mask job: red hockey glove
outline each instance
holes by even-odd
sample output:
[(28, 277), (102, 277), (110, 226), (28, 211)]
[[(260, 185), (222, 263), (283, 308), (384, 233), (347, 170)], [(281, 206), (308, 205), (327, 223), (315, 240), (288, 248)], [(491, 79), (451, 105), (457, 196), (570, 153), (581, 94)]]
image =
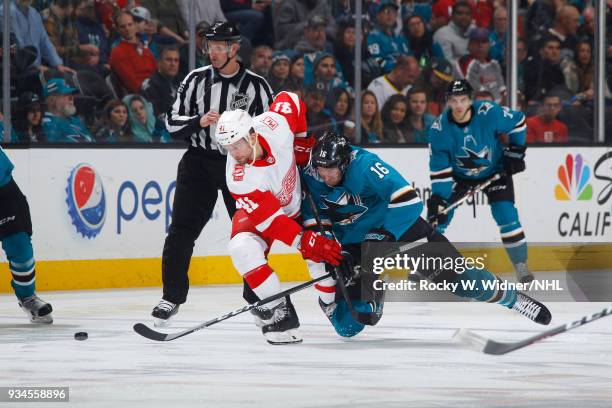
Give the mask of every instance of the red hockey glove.
[(304, 259), (309, 259), (315, 262), (324, 262), (336, 266), (338, 266), (342, 260), (341, 247), (337, 241), (323, 237), (319, 234), (312, 231), (304, 231), (300, 239), (298, 247)]
[(312, 136), (307, 137), (294, 137), (294, 152), (297, 166), (306, 166), (309, 162), (310, 158), (310, 154), (315, 142), (315, 138)]

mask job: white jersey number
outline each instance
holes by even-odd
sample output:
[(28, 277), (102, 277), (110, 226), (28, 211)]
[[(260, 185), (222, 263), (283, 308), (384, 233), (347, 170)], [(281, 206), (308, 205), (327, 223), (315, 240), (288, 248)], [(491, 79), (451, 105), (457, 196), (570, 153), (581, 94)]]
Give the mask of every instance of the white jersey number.
[(259, 204), (253, 202), (250, 198), (246, 197), (242, 197), (237, 199), (237, 207), (240, 208), (244, 209), (247, 213), (251, 213), (252, 212), (259, 207)]
[(376, 162), (374, 166), (369, 169), (378, 175), (377, 176), (381, 179), (383, 179), (385, 175), (389, 174), (389, 170), (385, 167), (379, 162)]

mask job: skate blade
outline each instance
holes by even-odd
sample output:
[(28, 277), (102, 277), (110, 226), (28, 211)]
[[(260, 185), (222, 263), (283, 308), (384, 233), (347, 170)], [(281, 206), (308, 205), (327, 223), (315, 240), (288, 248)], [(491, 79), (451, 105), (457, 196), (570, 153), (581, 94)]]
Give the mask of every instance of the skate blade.
[(171, 324), (170, 319), (166, 319), (154, 318), (154, 327), (161, 328), (166, 328), (170, 326), (171, 326)]
[(51, 315), (44, 315), (46, 316), (34, 317), (35, 316), (30, 316), (30, 322), (36, 324), (51, 324), (53, 323), (53, 319)]
[(270, 332), (263, 334), (269, 344), (275, 345), (294, 344), (300, 344), (303, 340), (301, 336), (298, 331), (294, 329), (291, 329), (284, 332)]

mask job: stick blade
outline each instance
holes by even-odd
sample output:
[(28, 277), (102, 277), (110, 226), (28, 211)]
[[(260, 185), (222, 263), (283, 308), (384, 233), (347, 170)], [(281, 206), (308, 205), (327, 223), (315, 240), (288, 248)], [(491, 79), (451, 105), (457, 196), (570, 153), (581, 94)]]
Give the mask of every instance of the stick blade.
[(133, 326), (133, 330), (140, 335), (151, 340), (160, 341), (168, 341), (168, 334), (158, 332), (141, 323), (138, 323)]
[(512, 344), (498, 342), (484, 337), (475, 333), (468, 329), (460, 329), (456, 331), (453, 337), (470, 348), (491, 355), (503, 355), (513, 350), (514, 348)]

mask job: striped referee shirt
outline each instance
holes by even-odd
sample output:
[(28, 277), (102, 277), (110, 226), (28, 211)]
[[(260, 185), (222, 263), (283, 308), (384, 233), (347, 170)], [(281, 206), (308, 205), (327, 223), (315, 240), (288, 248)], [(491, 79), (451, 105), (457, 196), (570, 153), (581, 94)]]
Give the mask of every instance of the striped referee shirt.
[(220, 114), (227, 110), (242, 109), (247, 111), (252, 117), (267, 111), (269, 105), (273, 99), (273, 90), (264, 78), (245, 68), (241, 63), (238, 72), (230, 77), (226, 77), (210, 65), (196, 69), (189, 73), (179, 86), (176, 99), (169, 109), (166, 118), (166, 127), (174, 139), (184, 138), (189, 140), (191, 147), (224, 152), (217, 144), (215, 138), (216, 125), (211, 125), (205, 128), (200, 127), (200, 118), (210, 110), (215, 110)]

